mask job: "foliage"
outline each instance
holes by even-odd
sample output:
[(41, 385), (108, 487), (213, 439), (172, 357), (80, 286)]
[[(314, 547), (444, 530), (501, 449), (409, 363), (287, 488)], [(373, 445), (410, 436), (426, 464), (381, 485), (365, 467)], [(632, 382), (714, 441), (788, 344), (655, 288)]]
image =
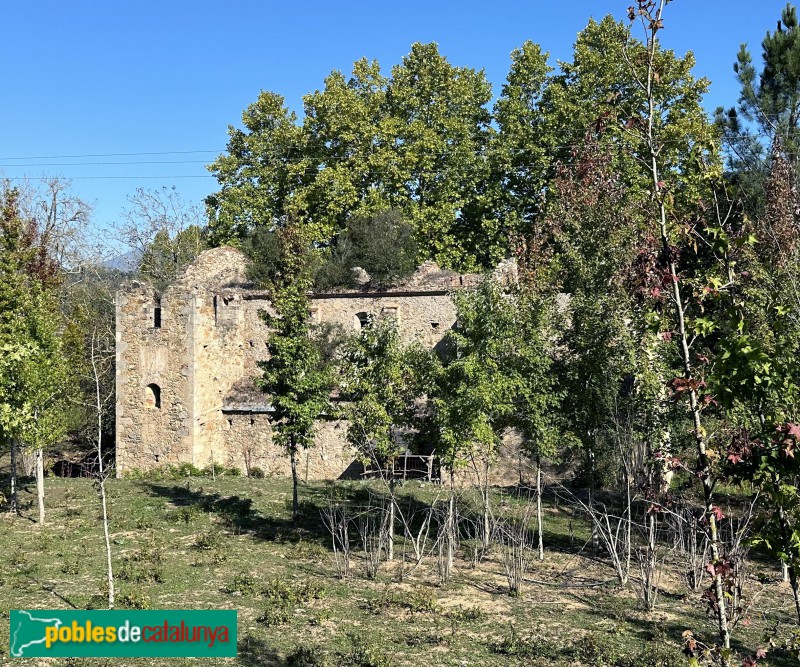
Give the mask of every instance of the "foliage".
[(282, 227), (278, 233), (282, 263), (272, 282), (272, 312), (261, 311), (260, 315), (271, 331), (267, 344), (268, 359), (258, 363), (263, 375), (256, 382), (263, 392), (269, 394), (272, 408), (268, 418), (273, 425), (273, 441), (287, 451), (291, 459), (294, 484), (293, 497), (293, 515), (296, 519), (298, 515), (296, 456), (299, 449), (313, 446), (316, 421), (325, 413), (330, 411), (330, 393), (332, 386), (332, 366), (324, 354), (323, 345), (311, 335), (309, 320), (309, 299), (307, 291), (310, 286), (308, 263), (308, 243), (305, 231), (297, 225)]
[(367, 462), (388, 462), (393, 465), (393, 460), (403, 452), (410, 429), (416, 424), (418, 404), (425, 392), (434, 362), (426, 351), (417, 345), (403, 346), (396, 321), (389, 319), (372, 322), (344, 342), (339, 351), (337, 362), (339, 367), (338, 383), (342, 399), (348, 403), (344, 411), (348, 421), (347, 439)]
[(264, 373), (258, 382), (262, 390), (269, 394), (273, 410), (269, 417), (275, 426), (274, 441), (288, 450), (313, 446), (314, 421), (328, 408), (331, 381), (330, 370), (324, 362), (321, 349), (311, 335), (309, 323), (309, 299), (306, 293), (309, 281), (304, 264), (305, 245), (299, 228), (287, 227), (281, 229), (283, 272), (274, 283), (272, 303), (274, 314), (263, 312), (263, 319), (272, 331), (267, 344), (269, 359), (258, 364)]
[(767, 153), (771, 144), (779, 142), (790, 155), (793, 171), (797, 171), (797, 154), (800, 147), (800, 45), (800, 35), (796, 7), (788, 3), (781, 13), (775, 32), (768, 31), (762, 41), (761, 68), (757, 67), (746, 44), (741, 45), (734, 68), (741, 90), (737, 106), (726, 110), (721, 107), (715, 111), (716, 122), (725, 132), (732, 177), (740, 186), (748, 208), (754, 214), (762, 214), (765, 201), (763, 190), (770, 166)]
[(64, 414), (67, 371), (58, 330), (61, 324), (58, 309), (54, 307), (54, 289), (57, 283), (54, 261), (48, 254), (35, 220), (23, 218), (18, 203), (18, 192), (8, 189), (3, 192), (2, 210), (0, 214), (0, 347), (3, 351), (0, 360), (0, 446), (5, 447), (14, 439), (30, 447), (41, 448), (57, 443), (65, 434), (68, 426)]
[(344, 231), (337, 236), (328, 256), (324, 258), (315, 276), (315, 287), (322, 290), (334, 287), (354, 287), (359, 286), (354, 279), (353, 268), (359, 267), (369, 275), (371, 287), (389, 286), (411, 275), (416, 268), (417, 245), (414, 239), (412, 226), (403, 220), (401, 212), (394, 210), (386, 210), (367, 217), (356, 217), (350, 218)]
[(123, 212), (121, 223), (116, 226), (116, 234), (121, 242), (131, 249), (131, 253), (136, 257), (138, 274), (151, 282), (157, 290), (163, 290), (174, 281), (184, 267), (190, 263), (204, 250), (208, 247), (202, 210), (195, 205), (185, 201), (174, 186), (151, 190), (138, 188), (133, 195), (128, 196), (129, 208)]
[(303, 124), (285, 107), (283, 97), (265, 91), (243, 114), (244, 130), (229, 128), (228, 152), (210, 166), (222, 189), (206, 199), (213, 245), (241, 241), (260, 227), (274, 231), (290, 218), (302, 218), (309, 240), (325, 244), (345, 229), (350, 218), (367, 217), (388, 209), (398, 209), (411, 224), (422, 258), (432, 257), (446, 266), (490, 264), (503, 254), (503, 229), (482, 200), (487, 169), (484, 154), (491, 134), (488, 104), (492, 91), (482, 72), (451, 65), (439, 52), (435, 44), (413, 44), (411, 52), (385, 77), (376, 61), (356, 61), (349, 79), (336, 70), (326, 78), (324, 89), (305, 96)]
[(531, 448), (546, 456), (550, 453), (555, 432), (550, 411), (557, 398), (550, 373), (551, 361), (547, 337), (546, 302), (518, 298), (494, 280), (486, 278), (476, 289), (456, 294), (457, 324), (447, 335), (443, 366), (431, 401), (439, 434), (437, 450), (447, 468), (460, 467), (473, 455), (491, 460), (504, 432), (511, 427), (519, 427), (528, 438)]

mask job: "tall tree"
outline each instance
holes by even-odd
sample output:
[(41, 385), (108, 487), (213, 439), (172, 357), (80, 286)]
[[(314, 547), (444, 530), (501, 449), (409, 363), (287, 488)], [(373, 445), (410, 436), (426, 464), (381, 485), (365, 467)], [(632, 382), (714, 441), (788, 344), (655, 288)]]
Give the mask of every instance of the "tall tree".
[(287, 225), (280, 230), (278, 239), (282, 263), (280, 272), (272, 282), (272, 312), (262, 311), (262, 317), (270, 330), (267, 343), (268, 359), (258, 364), (264, 375), (256, 380), (260, 388), (269, 395), (272, 410), (269, 415), (273, 428), (273, 441), (285, 449), (290, 457), (293, 486), (293, 521), (299, 517), (297, 458), (298, 450), (314, 446), (315, 423), (330, 407), (330, 393), (332, 385), (331, 366), (318, 342), (312, 335), (309, 322), (309, 298), (307, 293), (311, 283), (308, 267), (309, 242), (304, 230), (295, 225)]
[[(23, 217), (19, 207), (18, 191), (5, 187), (0, 214), (0, 345), (8, 355), (3, 365), (4, 377), (0, 382), (3, 392), (0, 402), (0, 446), (10, 448), (12, 469), (11, 501), (13, 510), (18, 512), (17, 483), (17, 458), (19, 447), (26, 439), (38, 449), (46, 438), (41, 429), (49, 422), (59, 423), (54, 412), (57, 398), (63, 389), (64, 374), (58, 371), (60, 361), (60, 344), (55, 323), (60, 314), (52, 299), (53, 291), (57, 283), (57, 265), (50, 256), (35, 220)], [(43, 507), (40, 499), (40, 518), (43, 519)], [(37, 475), (38, 483), (43, 483), (42, 475)]]
[(434, 44), (414, 44), (409, 54), (385, 78), (376, 61), (358, 60), (349, 78), (336, 71), (326, 78), (324, 88), (304, 97), (305, 116), (301, 121), (284, 107), (283, 97), (266, 92), (243, 114), (244, 130), (230, 128), (228, 152), (210, 166), (222, 189), (207, 199), (213, 243), (238, 242), (260, 226), (272, 230), (282, 225), (288, 216), (302, 220), (313, 242), (326, 244), (345, 227), (349, 216), (369, 216), (389, 208), (400, 210), (414, 228), (422, 259), (432, 258), (447, 266), (489, 265), (505, 254), (506, 242), (502, 228), (487, 201), (489, 171), (486, 153), (492, 132), (488, 104), (492, 90), (482, 71), (451, 65)]
[(292, 202), (299, 189), (310, 181), (318, 163), (306, 153), (307, 136), (302, 127), (297, 124), (297, 116), (285, 106), (283, 96), (262, 90), (257, 100), (244, 111), (242, 116), (243, 130), (229, 126), (227, 152), (208, 167), (220, 184), (220, 191), (206, 198), (211, 245), (220, 245), (240, 241), (259, 227), (271, 229), (283, 223), (287, 214), (296, 212)]
[(490, 468), (496, 458), (503, 436), (510, 427), (519, 426), (528, 437), (532, 453), (546, 454), (551, 427), (547, 414), (557, 401), (549, 372), (550, 362), (544, 318), (539, 310), (542, 304), (531, 301), (522, 302), (495, 280), (487, 277), (476, 289), (455, 294), (458, 325), (447, 333), (443, 367), (432, 402), (439, 431), (437, 450), (444, 466), (450, 471), (452, 483), (455, 470), (472, 464), (479, 479), (483, 502), (482, 537), (487, 547), (490, 537)]
[(551, 175), (552, 152), (543, 140), (545, 116), (539, 106), (552, 69), (547, 63), (549, 54), (543, 53), (538, 45), (528, 41), (511, 53), (512, 64), (499, 98), (494, 107), (494, 118), (499, 128), (491, 143), (490, 158), (493, 185), (497, 190), (499, 215), (504, 219), (508, 234), (520, 233), (529, 234), (541, 219), (545, 198), (547, 181)]
[(424, 396), (431, 363), (430, 353), (417, 345), (404, 346), (401, 342), (396, 322), (390, 320), (372, 322), (344, 342), (338, 353), (340, 398), (346, 402), (344, 413), (348, 421), (347, 438), (365, 460), (386, 473), (384, 477), (389, 490), (389, 503), (387, 523), (387, 560), (393, 560), (394, 544), (396, 462), (410, 444), (412, 428), (417, 424), (418, 403)]
[(761, 44), (762, 49), (761, 66), (759, 71), (746, 44), (741, 45), (734, 68), (740, 87), (740, 94), (737, 106), (726, 110), (718, 108), (715, 113), (717, 122), (725, 133), (725, 141), (733, 177), (739, 185), (752, 213), (762, 213), (765, 202), (763, 190), (770, 167), (768, 153), (773, 142), (777, 140), (784, 146), (794, 170), (798, 168), (797, 154), (800, 149), (800, 33), (796, 8), (788, 3), (782, 11), (775, 33), (768, 31)]
[[(645, 39), (643, 44), (625, 40), (623, 54), (629, 73), (639, 91), (638, 106), (632, 108), (629, 124), (641, 146), (641, 176), (648, 181), (649, 201), (646, 212), (650, 243), (643, 246), (641, 255), (653, 267), (644, 272), (656, 281), (651, 288), (658, 288), (663, 306), (653, 322), (660, 320), (657, 329), (671, 344), (676, 376), (669, 382), (674, 394), (688, 408), (693, 452), (691, 469), (700, 483), (703, 496), (703, 515), (708, 529), (713, 583), (709, 591), (717, 623), (720, 661), (723, 667), (730, 665), (733, 658), (724, 579), (727, 563), (720, 539), (719, 524), (721, 513), (715, 503), (714, 493), (718, 472), (706, 427), (704, 409), (713, 398), (706, 395), (702, 358), (694, 337), (707, 333), (712, 326), (702, 312), (702, 299), (692, 287), (694, 279), (701, 281), (706, 275), (705, 267), (693, 265), (691, 250), (702, 226), (695, 223), (704, 217), (698, 202), (714, 200), (707, 186), (719, 180), (721, 170), (714, 148), (714, 136), (699, 107), (699, 96), (691, 99), (692, 104), (673, 96), (677, 92), (657, 37), (664, 26), (663, 13), (667, 0), (638, 0), (637, 5), (629, 9), (630, 23), (639, 23)], [(681, 170), (676, 169), (675, 155), (690, 157)], [(715, 273), (723, 263), (715, 256), (710, 270)], [(695, 85), (694, 89), (699, 95), (704, 87)], [(684, 135), (676, 135), (683, 128)]]

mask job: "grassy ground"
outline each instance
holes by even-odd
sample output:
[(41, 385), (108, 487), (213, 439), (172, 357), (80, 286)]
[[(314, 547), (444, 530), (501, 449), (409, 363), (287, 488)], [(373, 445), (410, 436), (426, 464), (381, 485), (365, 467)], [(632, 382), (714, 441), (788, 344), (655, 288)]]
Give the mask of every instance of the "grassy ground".
[[(445, 588), (439, 587), (434, 557), (401, 584), (397, 564), (385, 566), (375, 581), (365, 578), (361, 556), (355, 559), (350, 580), (337, 580), (320, 511), (331, 490), (331, 484), (305, 485), (301, 491), (303, 517), (297, 527), (290, 522), (290, 485), (287, 480), (223, 479), (115, 480), (109, 481), (115, 567), (119, 585), (117, 605), (138, 608), (222, 608), (239, 610), (239, 665), (344, 665), (386, 667), (397, 665), (456, 666), (558, 665), (628, 667), (659, 667), (686, 663), (680, 652), (681, 634), (687, 627), (712, 639), (714, 630), (697, 595), (686, 596), (676, 572), (668, 566), (658, 609), (650, 615), (640, 610), (634, 591), (616, 587), (611, 568), (584, 549), (587, 532), (564, 508), (546, 508), (546, 561), (533, 563), (522, 596), (510, 597), (499, 554), (494, 553), (476, 567), (460, 556), (453, 581)], [(22, 492), (23, 516), (0, 515), (0, 660), (8, 662), (8, 610), (23, 608), (102, 608), (104, 557), (97, 497), (88, 479), (47, 479), (48, 524), (41, 528), (34, 523), (33, 486)], [(736, 629), (741, 654), (755, 652), (766, 629), (777, 621), (791, 623), (789, 590), (778, 584), (759, 585), (776, 574), (756, 564), (750, 591), (761, 592), (751, 614), (750, 626)], [(148, 664), (148, 660), (70, 661), (72, 665)], [(336, 483), (340, 494), (356, 496), (364, 492), (357, 483)], [(411, 482), (402, 492), (428, 496), (433, 490)], [(214, 660), (169, 660), (168, 665), (214, 664)], [(797, 662), (775, 655), (768, 664), (780, 667)], [(513, 511), (514, 502), (504, 501), (498, 511)], [(14, 659), (15, 666), (39, 664), (32, 660)]]

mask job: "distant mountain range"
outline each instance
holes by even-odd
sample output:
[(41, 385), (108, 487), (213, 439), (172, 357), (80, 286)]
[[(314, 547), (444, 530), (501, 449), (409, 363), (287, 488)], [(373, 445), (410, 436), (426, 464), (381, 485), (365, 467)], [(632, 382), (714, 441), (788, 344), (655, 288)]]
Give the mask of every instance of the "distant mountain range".
[(137, 269), (142, 253), (137, 250), (132, 250), (128, 252), (117, 256), (103, 263), (103, 267), (110, 269), (119, 271), (125, 273), (129, 273), (134, 271)]

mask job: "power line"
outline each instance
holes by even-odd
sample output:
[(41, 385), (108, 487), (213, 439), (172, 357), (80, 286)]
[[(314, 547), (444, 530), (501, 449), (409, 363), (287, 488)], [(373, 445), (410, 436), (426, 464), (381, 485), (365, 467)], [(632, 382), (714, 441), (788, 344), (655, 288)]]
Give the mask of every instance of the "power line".
[(162, 164), (166, 165), (171, 164), (207, 164), (207, 160), (177, 160), (175, 161), (106, 161), (84, 162), (33, 163), (27, 164), (0, 164), (0, 167), (17, 168), (39, 167), (50, 166), (84, 166), (107, 165), (117, 165), (121, 166), (130, 165), (157, 165)]
[(163, 155), (197, 154), (206, 153), (221, 153), (225, 150), (189, 150), (186, 151), (139, 152), (123, 153), (84, 154), (74, 155), (59, 155), (15, 157), (0, 157), (0, 160), (29, 160), (52, 159), (72, 159), (89, 158), (112, 157), (125, 157), (140, 156)]
[[(86, 180), (109, 179), (157, 179), (162, 180), (185, 179), (208, 178), (215, 178), (212, 174), (205, 175), (174, 175), (152, 176), (124, 176), (114, 175), (92, 176), (77, 176), (63, 177), (69, 180)], [(1, 180), (16, 181), (49, 181), (52, 177), (6, 177)]]

